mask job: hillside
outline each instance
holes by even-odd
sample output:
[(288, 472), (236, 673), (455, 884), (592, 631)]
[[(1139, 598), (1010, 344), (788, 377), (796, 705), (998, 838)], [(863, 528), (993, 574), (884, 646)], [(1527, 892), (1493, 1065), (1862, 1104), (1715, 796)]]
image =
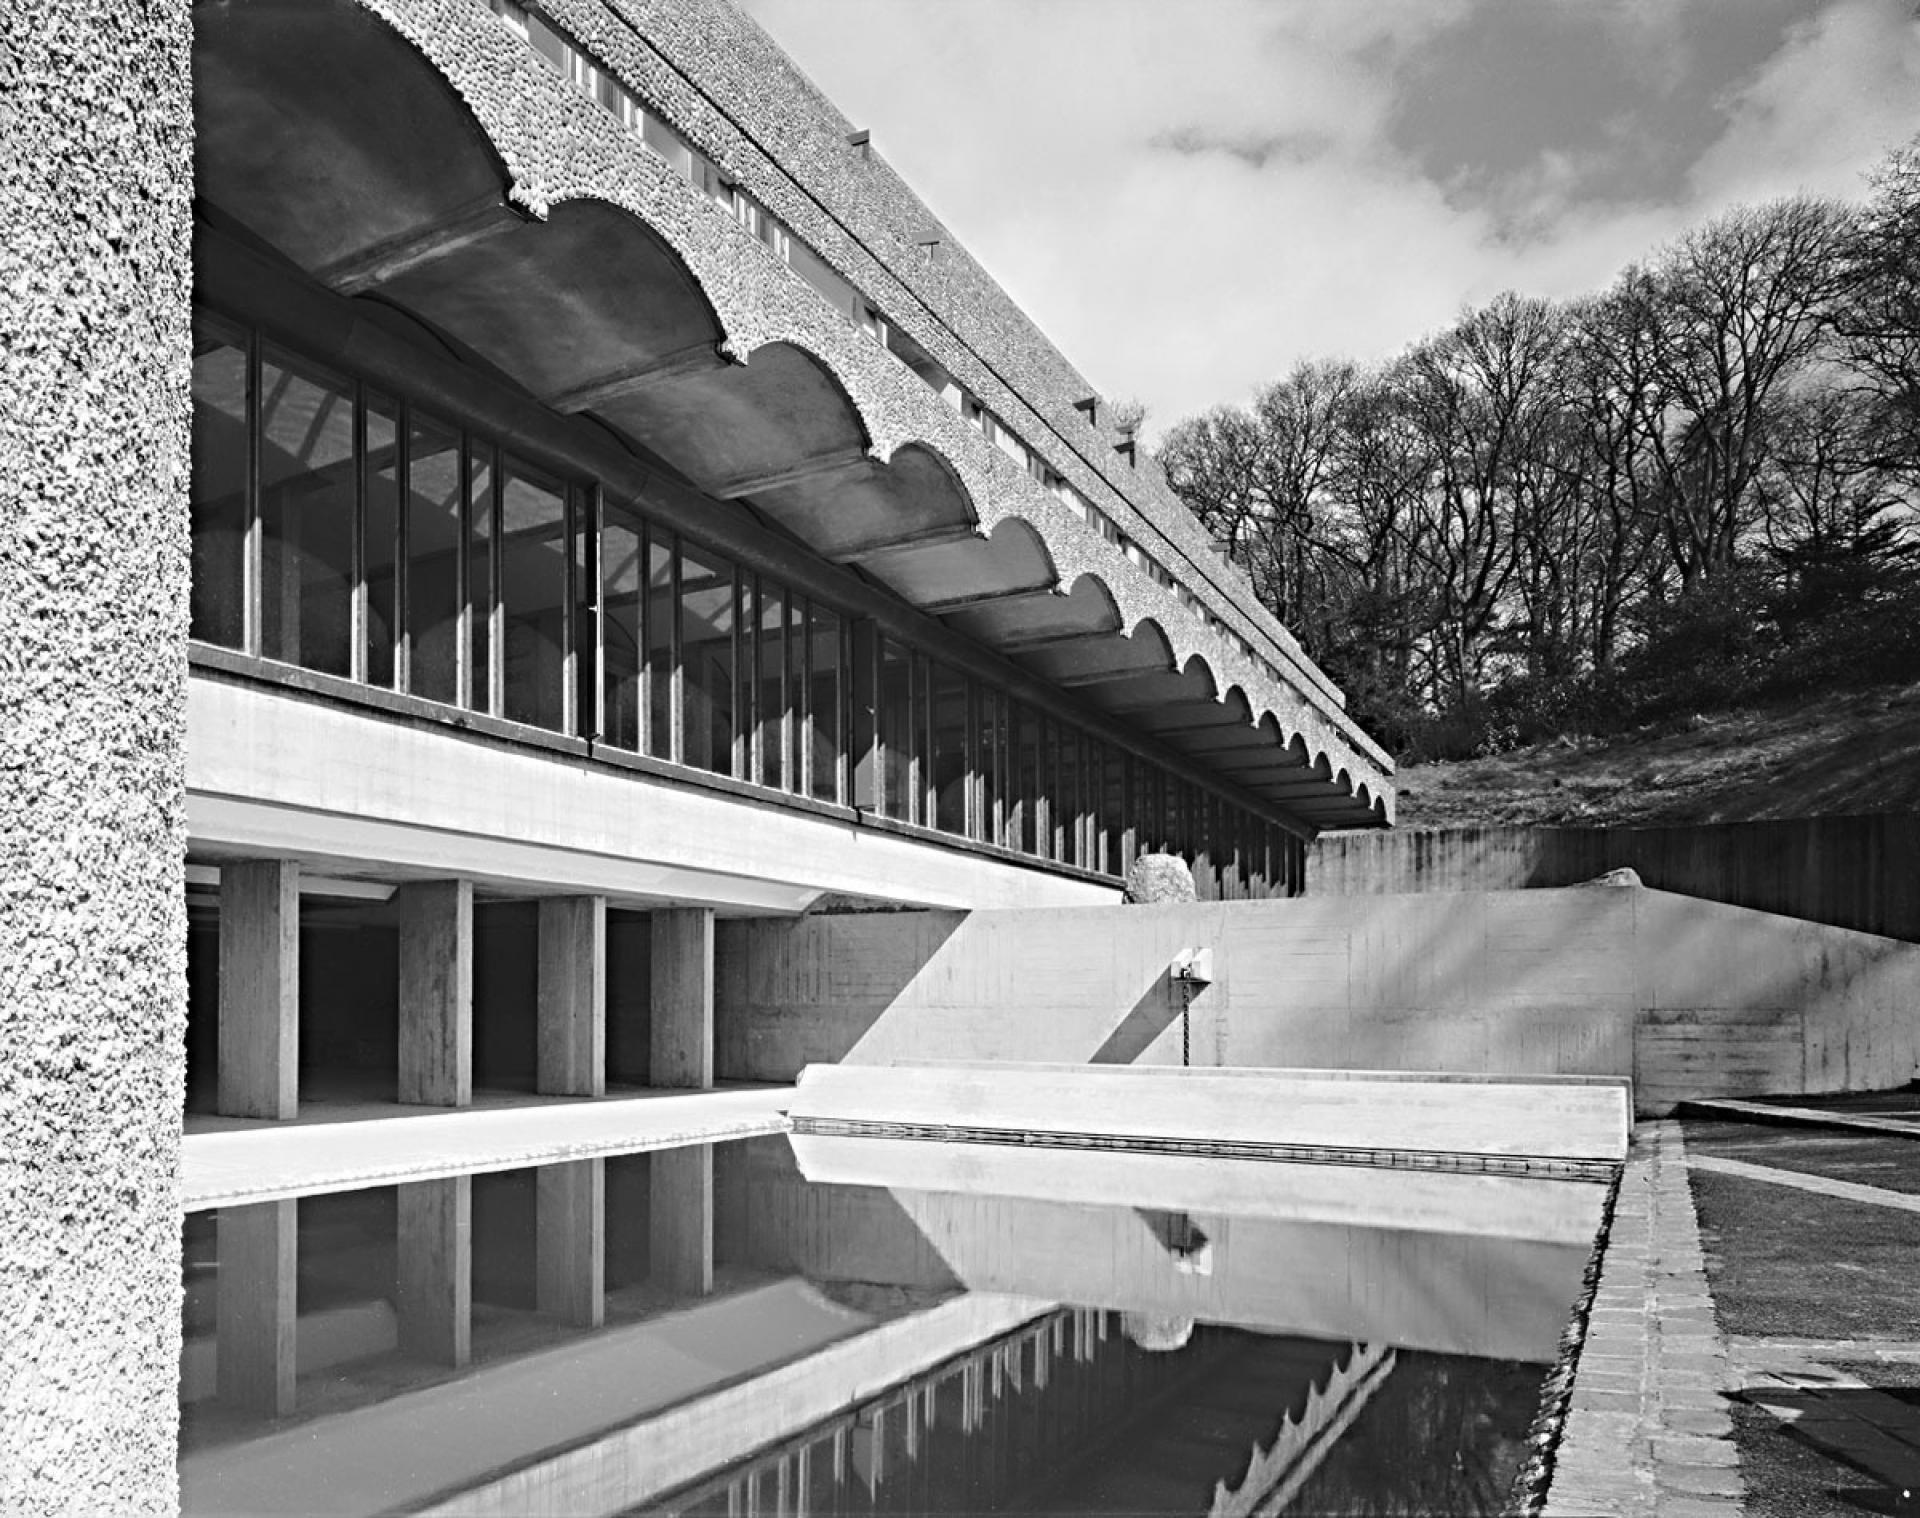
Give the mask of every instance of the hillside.
[(1920, 809), (1920, 683), (1692, 717), (1654, 731), (1603, 740), (1566, 739), (1483, 759), (1405, 765), (1399, 772), (1398, 827), (1415, 828), (1507, 823), (1617, 825), (1726, 821)]

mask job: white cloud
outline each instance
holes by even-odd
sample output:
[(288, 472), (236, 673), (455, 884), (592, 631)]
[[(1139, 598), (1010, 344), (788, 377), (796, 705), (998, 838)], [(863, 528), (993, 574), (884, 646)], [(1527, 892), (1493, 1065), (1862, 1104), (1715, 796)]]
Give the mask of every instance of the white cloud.
[(1253, 0), (1061, 0), (937, 5), (819, 0), (753, 0), (754, 13), (848, 115), (875, 132), (874, 143), (1082, 371), (1107, 394), (1147, 400), (1150, 436), (1182, 416), (1244, 397), (1306, 356), (1384, 357), (1504, 288), (1562, 297), (1604, 285), (1621, 266), (1733, 201), (1807, 186), (1847, 194), (1886, 142), (1907, 136), (1920, 92), (1920, 41), (1891, 0), (1839, 0), (1802, 27), (1727, 106), (1727, 130), (1693, 169), (1689, 193), (1667, 204), (1589, 206), (1577, 195), (1577, 163), (1551, 164), (1526, 188), (1529, 240), (1511, 238), (1513, 207), (1458, 205), (1388, 142), (1394, 71), (1386, 65), (1461, 16), (1472, 0), (1266, 4)]

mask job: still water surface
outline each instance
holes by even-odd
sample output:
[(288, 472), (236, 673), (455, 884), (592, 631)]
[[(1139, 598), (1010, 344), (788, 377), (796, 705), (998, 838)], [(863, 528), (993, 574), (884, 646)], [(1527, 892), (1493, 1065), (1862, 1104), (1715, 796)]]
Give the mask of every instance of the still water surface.
[(795, 1135), (635, 1154), (194, 1213), (187, 1218), (181, 1474), (185, 1512), (755, 1513), (926, 1512), (1401, 1513), (1498, 1511), (1505, 1503), (1599, 1223), (1604, 1187), (1567, 1181)]

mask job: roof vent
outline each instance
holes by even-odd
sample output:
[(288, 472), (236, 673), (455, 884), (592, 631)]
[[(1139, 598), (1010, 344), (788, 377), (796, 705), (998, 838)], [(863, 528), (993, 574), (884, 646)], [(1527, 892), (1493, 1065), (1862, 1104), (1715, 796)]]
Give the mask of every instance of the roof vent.
[(869, 158), (871, 152), (870, 145), (871, 133), (869, 129), (860, 129), (847, 133), (846, 138), (847, 143), (858, 152), (862, 158)]
[(1072, 401), (1074, 409), (1083, 413), (1086, 417), (1090, 425), (1098, 425), (1098, 415), (1099, 399), (1097, 395), (1089, 395)]

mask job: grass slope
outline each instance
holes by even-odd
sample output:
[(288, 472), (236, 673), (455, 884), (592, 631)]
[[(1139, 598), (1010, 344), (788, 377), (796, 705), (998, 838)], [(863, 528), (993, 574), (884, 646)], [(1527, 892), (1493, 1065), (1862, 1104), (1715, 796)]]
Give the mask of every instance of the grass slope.
[(1604, 740), (1567, 739), (1482, 759), (1406, 765), (1399, 771), (1398, 827), (1415, 828), (1505, 824), (1642, 825), (1728, 821), (1920, 809), (1920, 683), (1687, 718), (1658, 730)]

